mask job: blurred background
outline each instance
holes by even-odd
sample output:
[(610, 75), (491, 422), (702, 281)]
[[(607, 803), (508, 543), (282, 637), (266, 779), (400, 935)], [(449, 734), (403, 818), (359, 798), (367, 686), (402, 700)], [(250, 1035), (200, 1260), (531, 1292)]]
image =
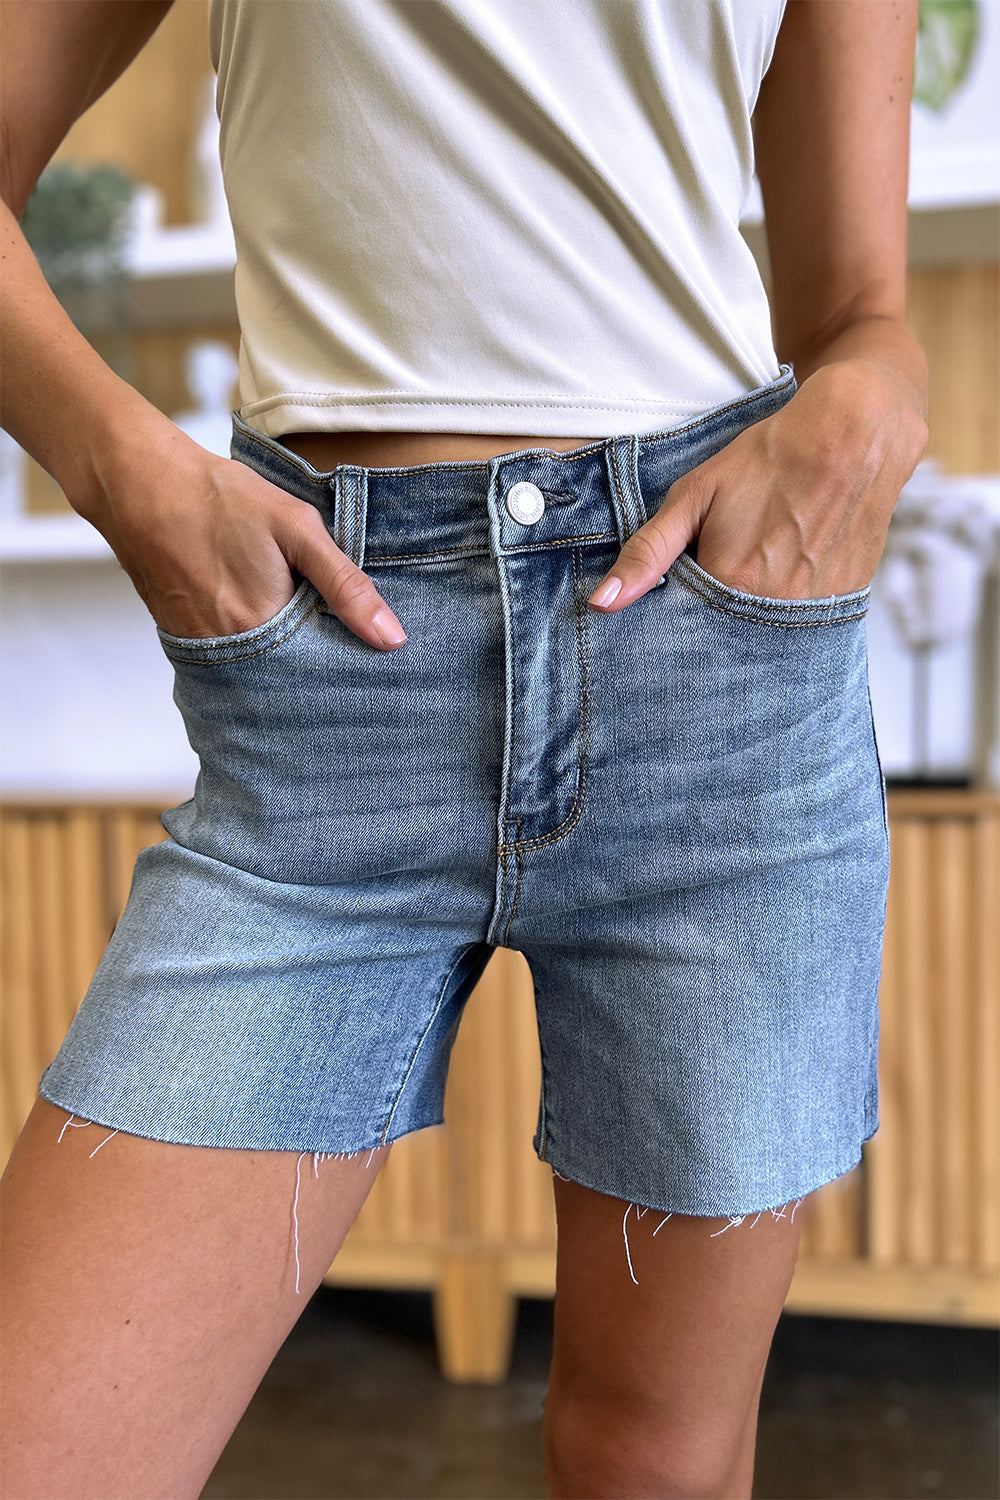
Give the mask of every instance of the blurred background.
[[(762, 1410), (757, 1496), (979, 1497), (998, 1494), (996, 1368), (1000, 1251), (1000, 953), (1000, 129), (1000, 0), (923, 0), (911, 131), (909, 321), (930, 363), (930, 449), (900, 498), (868, 616), (873, 711), (889, 794), (893, 868), (882, 982), (881, 1125), (859, 1168), (809, 1201), (800, 1263), (774, 1345)], [(212, 1497), (544, 1496), (539, 1431), (551, 1337), (555, 1229), (549, 1176), (530, 1149), (540, 1081), (530, 976), (519, 954), (499, 951), (470, 1002), (454, 1052), (443, 1126), (399, 1142), (328, 1277), (266, 1379), (204, 1493)], [(197, 766), (172, 699), (173, 676), (147, 611), (100, 534), (74, 514), (50, 477), (0, 432), (0, 670), (3, 981), (1, 1152), (5, 1158), (123, 907), (137, 850), (165, 836), (158, 814), (191, 795)], [(234, 245), (221, 181), (206, 0), (178, 0), (135, 64), (74, 127), (41, 179), (21, 221), (51, 284), (74, 319), (113, 367), (206, 447), (228, 455), (239, 343), (233, 291)], [(746, 203), (743, 231), (769, 279), (757, 190)]]

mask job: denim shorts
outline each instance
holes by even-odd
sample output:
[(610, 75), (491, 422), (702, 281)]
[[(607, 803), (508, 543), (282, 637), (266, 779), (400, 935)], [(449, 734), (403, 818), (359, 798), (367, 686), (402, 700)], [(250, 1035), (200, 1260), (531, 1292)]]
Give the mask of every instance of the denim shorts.
[(642, 598), (613, 614), (587, 607), (587, 597), (675, 480), (794, 396), (790, 365), (771, 383), (666, 430), (600, 438), (564, 452), (534, 445), (484, 460), (388, 467), (342, 464), (325, 474), (233, 415), (232, 457), (320, 511), (336, 544), (368, 573), (409, 634), (402, 648), (383, 652), (349, 631), (307, 579), (269, 622), (222, 638), (184, 638), (157, 631), (175, 671), (174, 698), (201, 764), (193, 797), (162, 814), (168, 839), (138, 854), (128, 901), (61, 1049), (42, 1077), (41, 1094), (79, 1117), (158, 1141), (225, 1147), (353, 1154), (441, 1122), (448, 1058), (465, 1002), (496, 946), (521, 951), (533, 976), (543, 1072), (534, 1151), (562, 1176), (631, 1202), (685, 1215), (741, 1215), (788, 1203), (852, 1168), (877, 1125), (877, 998), (888, 873), (885, 797), (868, 696), (865, 620), (869, 589), (818, 600), (769, 600), (722, 584), (699, 566), (692, 545)]

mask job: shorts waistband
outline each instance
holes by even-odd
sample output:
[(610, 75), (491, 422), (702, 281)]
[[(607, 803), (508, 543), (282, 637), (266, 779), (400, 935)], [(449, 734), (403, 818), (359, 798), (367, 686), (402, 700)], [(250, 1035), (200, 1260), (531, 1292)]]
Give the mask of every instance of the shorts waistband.
[[(478, 551), (501, 555), (543, 547), (614, 541), (621, 545), (656, 511), (671, 483), (731, 441), (740, 431), (781, 408), (797, 391), (792, 366), (784, 363), (776, 380), (670, 428), (604, 438), (561, 452), (542, 446), (527, 447), (482, 460), (444, 461), (397, 467), (342, 464), (321, 473), (280, 441), (255, 431), (234, 410), (231, 454), (277, 486), (322, 510), (336, 545), (360, 567), (377, 563), (399, 563)], [(536, 520), (519, 520), (505, 502), (513, 486), (526, 483), (538, 488), (545, 505)]]

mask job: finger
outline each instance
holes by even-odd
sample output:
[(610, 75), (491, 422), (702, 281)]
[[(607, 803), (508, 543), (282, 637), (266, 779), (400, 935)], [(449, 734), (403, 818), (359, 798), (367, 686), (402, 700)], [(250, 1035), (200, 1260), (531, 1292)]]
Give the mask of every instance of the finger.
[(702, 517), (708, 507), (696, 490), (688, 489), (674, 496), (670, 487), (661, 505), (649, 520), (629, 537), (622, 547), (613, 566), (589, 596), (588, 604), (606, 610), (615, 610), (623, 607), (640, 597), (663, 578), (691, 537), (697, 533)]
[(406, 641), (407, 635), (395, 614), (378, 592), (368, 575), (341, 551), (331, 539), (322, 516), (313, 506), (304, 503), (303, 510), (290, 530), (278, 538), (288, 561), (317, 587), (333, 613), (359, 637), (382, 649), (394, 649)]

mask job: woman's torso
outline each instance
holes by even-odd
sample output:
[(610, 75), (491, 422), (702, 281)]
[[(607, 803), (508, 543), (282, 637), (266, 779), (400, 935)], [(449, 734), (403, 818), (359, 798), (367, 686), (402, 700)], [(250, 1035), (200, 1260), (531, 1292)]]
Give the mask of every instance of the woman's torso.
[(236, 294), (241, 331), (239, 411), (246, 423), (319, 462), (401, 462), (482, 457), (530, 442), (573, 447), (596, 435), (662, 429), (776, 378), (766, 290), (737, 225), (754, 165), (749, 117), (776, 38), (783, 0), (463, 0), (212, 0), (209, 44), (219, 78), (220, 155), (237, 245)]

